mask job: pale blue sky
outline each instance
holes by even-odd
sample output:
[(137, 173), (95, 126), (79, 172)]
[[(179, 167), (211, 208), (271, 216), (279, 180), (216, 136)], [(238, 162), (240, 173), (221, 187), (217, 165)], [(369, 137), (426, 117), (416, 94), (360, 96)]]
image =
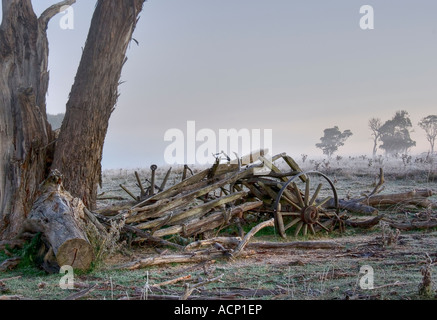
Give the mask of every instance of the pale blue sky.
[[(121, 97), (111, 120), (104, 151), (103, 166), (108, 168), (149, 166), (153, 162), (164, 164), (164, 150), (169, 143), (164, 141), (164, 133), (173, 127), (185, 130), (187, 120), (195, 120), (198, 128), (225, 129), (273, 129), (273, 152), (285, 152), (299, 159), (301, 154), (321, 155), (321, 151), (315, 147), (326, 128), (338, 125), (341, 130), (350, 129), (354, 134), (338, 154), (371, 154), (372, 144), (367, 124), (370, 117), (380, 117), (384, 121), (392, 117), (397, 110), (404, 109), (408, 111), (415, 126), (412, 136), (419, 145), (410, 152), (419, 153), (427, 150), (428, 146), (423, 132), (416, 124), (423, 117), (437, 112), (437, 1), (433, 0), (340, 0), (268, 0), (152, 0), (146, 2), (134, 38), (140, 42), (138, 47), (133, 41), (128, 52), (129, 59), (123, 71), (122, 80), (126, 81), (120, 88)], [(95, 2), (88, 0), (78, 0), (74, 6), (75, 22), (74, 30), (62, 30), (59, 26), (60, 15), (54, 18), (49, 27), (51, 79), (47, 109), (52, 113), (63, 112), (79, 61)], [(372, 5), (375, 11), (375, 30), (362, 31), (359, 26), (360, 16), (359, 10), (362, 5)], [(35, 0), (34, 5), (37, 13), (56, 1)]]

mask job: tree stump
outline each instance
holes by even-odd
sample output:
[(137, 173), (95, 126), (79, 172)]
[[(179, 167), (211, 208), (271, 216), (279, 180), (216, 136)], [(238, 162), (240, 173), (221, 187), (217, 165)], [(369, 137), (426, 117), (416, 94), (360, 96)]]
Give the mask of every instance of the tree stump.
[(24, 227), (25, 231), (41, 232), (51, 246), (55, 255), (57, 263), (61, 267), (66, 265), (81, 270), (88, 270), (94, 258), (93, 249), (83, 229), (85, 224), (80, 222), (84, 217), (84, 205), (81, 200), (72, 197), (62, 186), (62, 175), (56, 170), (51, 173), (47, 179), (41, 186), (40, 190), (41, 194), (35, 202), (29, 214)]

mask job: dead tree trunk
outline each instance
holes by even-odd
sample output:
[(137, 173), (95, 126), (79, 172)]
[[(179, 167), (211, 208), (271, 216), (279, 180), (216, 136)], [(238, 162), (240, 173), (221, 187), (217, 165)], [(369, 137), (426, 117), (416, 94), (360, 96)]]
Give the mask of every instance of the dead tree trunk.
[(32, 205), (39, 184), (46, 176), (50, 163), (51, 143), (53, 139), (52, 131), (47, 121), (46, 110), (46, 97), (49, 75), (47, 70), (48, 60), (48, 43), (46, 31), (49, 20), (57, 13), (62, 5), (74, 3), (73, 0), (63, 2), (48, 9), (38, 18), (33, 11), (31, 0), (2, 0), (3, 18), (0, 28), (0, 149), (1, 153), (0, 162), (0, 238), (12, 238), (17, 234)]
[(80, 64), (67, 106), (66, 114), (56, 146), (53, 168), (59, 170), (65, 176), (65, 186), (73, 195), (82, 199), (87, 207), (94, 209), (97, 197), (97, 187), (101, 180), (101, 161), (104, 141), (107, 131), (110, 116), (114, 109), (118, 96), (117, 90), (122, 69), (126, 59), (125, 55), (138, 19), (138, 14), (141, 12), (144, 0), (121, 1), (117, 0), (98, 1), (92, 21), (89, 33)]
[(46, 179), (50, 170), (56, 168), (63, 174), (66, 188), (75, 197), (82, 199), (87, 206), (94, 207), (96, 200), (96, 194), (101, 172), (100, 165), (104, 140), (107, 131), (109, 119), (118, 97), (117, 89), (123, 65), (126, 61), (126, 52), (145, 0), (120, 1), (116, 0), (98, 0), (86, 44), (67, 107), (66, 115), (57, 143), (46, 116), (46, 97), (49, 77), (48, 70), (48, 42), (46, 32), (49, 20), (64, 6), (73, 4), (76, 0), (66, 0), (49, 7), (38, 19), (33, 10), (31, 0), (2, 0), (3, 19), (0, 30), (0, 239), (11, 239), (19, 234), (23, 226), (43, 232), (56, 254), (59, 263), (89, 265), (89, 244), (70, 211), (72, 198), (55, 192), (49, 188), (42, 194), (38, 193), (40, 183)]

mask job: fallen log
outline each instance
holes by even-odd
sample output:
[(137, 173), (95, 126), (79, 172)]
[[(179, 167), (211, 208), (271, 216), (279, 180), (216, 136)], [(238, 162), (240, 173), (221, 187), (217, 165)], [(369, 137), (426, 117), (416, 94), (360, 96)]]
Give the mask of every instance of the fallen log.
[(248, 249), (288, 249), (292, 248), (299, 249), (341, 249), (345, 247), (335, 242), (321, 241), (298, 241), (296, 242), (257, 242), (249, 243), (247, 246)]
[(376, 217), (366, 220), (357, 220), (359, 221), (353, 220), (346, 220), (346, 225), (356, 228), (370, 229), (371, 228), (379, 224), (379, 223), (385, 216), (386, 215), (382, 214)]
[(63, 189), (62, 182), (62, 175), (56, 170), (51, 173), (47, 179), (40, 187), (40, 195), (34, 204), (23, 227), (23, 231), (41, 232), (48, 241), (52, 248), (59, 266), (67, 265), (80, 270), (87, 270), (90, 266), (94, 258), (93, 249), (85, 233), (82, 229), (80, 219), (84, 219), (84, 205), (79, 199), (75, 199), (67, 192)]
[[(346, 210), (350, 212), (366, 215), (377, 215), (379, 211), (375, 208), (371, 206), (363, 204), (356, 200), (339, 200), (339, 209)], [(333, 199), (328, 202), (328, 207), (332, 209), (335, 205), (334, 206), (334, 201)]]
[(422, 190), (414, 190), (407, 192), (395, 194), (375, 195), (362, 200), (361, 203), (369, 206), (378, 207), (389, 206), (399, 204), (408, 204), (421, 205), (425, 199), (432, 196), (433, 194), (432, 190), (428, 189)]
[(429, 219), (431, 220), (423, 221), (419, 221), (399, 222), (391, 220), (385, 220), (389, 225), (391, 227), (395, 229), (404, 230), (408, 231), (409, 230), (422, 229), (426, 229), (437, 228), (437, 219)]
[(195, 249), (201, 248), (202, 247), (214, 245), (215, 243), (219, 243), (223, 246), (228, 246), (235, 247), (241, 242), (242, 238), (238, 237), (217, 237), (212, 239), (197, 241), (193, 242), (187, 245), (184, 249), (185, 251), (189, 251)]
[[(436, 208), (437, 204), (426, 198), (433, 196), (432, 190), (426, 189), (424, 190), (414, 190), (407, 192), (394, 194), (376, 195), (358, 199), (346, 200), (339, 200), (339, 208), (345, 210), (356, 213), (368, 215), (378, 215), (378, 207), (384, 207), (402, 204), (403, 205), (413, 205), (421, 207), (427, 207)], [(328, 208), (334, 208), (334, 201), (332, 200), (326, 204)]]
[(119, 266), (114, 268), (117, 269), (134, 270), (147, 267), (165, 264), (180, 263), (197, 263), (216, 259), (224, 256), (222, 251), (214, 250), (216, 251), (204, 251), (192, 253), (171, 255), (158, 256), (142, 259)]
[[(340, 249), (344, 247), (337, 243), (330, 241), (307, 241), (285, 242), (262, 242), (249, 242), (246, 246), (246, 248), (255, 250), (260, 249), (273, 249), (271, 250), (280, 249)], [(210, 239), (193, 242), (186, 246), (184, 250), (187, 251), (213, 245), (218, 243), (226, 247), (235, 248), (243, 240), (239, 237), (217, 237)]]

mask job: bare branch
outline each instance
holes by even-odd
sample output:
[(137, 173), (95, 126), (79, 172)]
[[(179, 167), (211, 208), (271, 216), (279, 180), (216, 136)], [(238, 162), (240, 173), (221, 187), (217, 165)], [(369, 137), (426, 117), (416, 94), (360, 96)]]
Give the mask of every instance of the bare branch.
[(41, 25), (43, 26), (44, 30), (46, 30), (48, 26), (49, 21), (56, 15), (62, 11), (63, 7), (67, 6), (71, 6), (72, 4), (76, 3), (76, 0), (65, 0), (63, 1), (58, 3), (51, 6), (42, 13), (38, 20)]

